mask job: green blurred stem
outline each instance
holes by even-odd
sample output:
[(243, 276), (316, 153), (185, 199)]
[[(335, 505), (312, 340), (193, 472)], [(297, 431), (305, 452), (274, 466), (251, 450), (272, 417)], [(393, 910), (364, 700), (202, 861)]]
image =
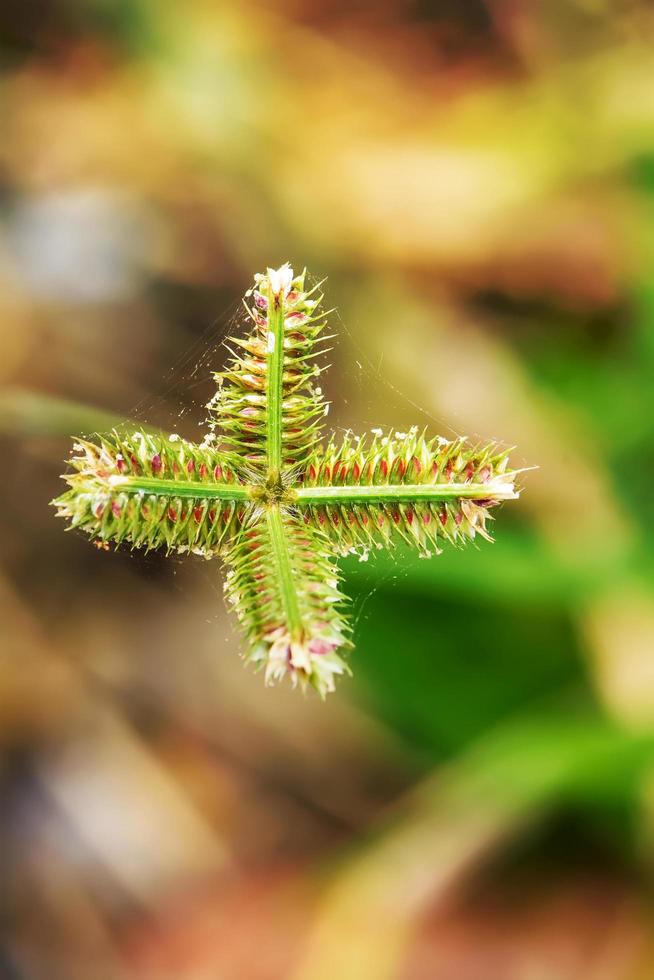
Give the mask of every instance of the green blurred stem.
[(459, 498), (486, 500), (503, 500), (517, 498), (517, 493), (510, 487), (494, 488), (492, 484), (470, 483), (450, 483), (446, 484), (407, 484), (367, 486), (363, 485), (341, 486), (307, 487), (295, 489), (298, 504), (355, 503), (414, 502), (434, 502)]
[(79, 433), (90, 434), (113, 430), (124, 431), (136, 427), (146, 432), (159, 433), (162, 429), (130, 420), (114, 413), (103, 411), (84, 404), (45, 394), (17, 386), (11, 386), (0, 392), (0, 433), (11, 436), (48, 437), (72, 436)]
[[(324, 888), (309, 928), (305, 932), (303, 956), (291, 980), (390, 980), (401, 975), (421, 926), (486, 856), (566, 800), (593, 810), (600, 807), (609, 787), (624, 786), (624, 776), (629, 773), (631, 792), (644, 793), (654, 764), (654, 738), (651, 732), (631, 733), (594, 716), (576, 717), (536, 715), (504, 722), (446, 766), (440, 767), (402, 801), (395, 803), (392, 820), (368, 832), (360, 848), (352, 848), (334, 872), (331, 884)], [(435, 948), (431, 974), (439, 978), (446, 969), (446, 955)]]
[(232, 500), (251, 500), (250, 489), (245, 486), (222, 483), (206, 483), (198, 481), (184, 481), (134, 476), (113, 476), (110, 483), (116, 490), (135, 493), (145, 493), (157, 496), (171, 496), (185, 498)]
[(303, 633), (303, 624), (297, 597), (292, 567), (288, 551), (287, 540), (282, 520), (280, 509), (278, 505), (270, 505), (266, 511), (266, 520), (271, 543), (271, 549), (276, 565), (282, 600), (291, 638), (300, 640)]
[(267, 339), (268, 351), (267, 394), (267, 458), (268, 482), (272, 485), (278, 481), (282, 463), (282, 400), (284, 349), (284, 302), (283, 291), (277, 296), (273, 295), (273, 290), (269, 287), (268, 296), (268, 334)]

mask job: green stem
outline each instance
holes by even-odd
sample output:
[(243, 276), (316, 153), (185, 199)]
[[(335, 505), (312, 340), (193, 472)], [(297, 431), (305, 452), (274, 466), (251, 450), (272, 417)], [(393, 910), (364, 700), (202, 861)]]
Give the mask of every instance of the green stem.
[(328, 486), (307, 487), (297, 488), (294, 492), (297, 505), (317, 505), (331, 503), (344, 503), (425, 502), (448, 500), (455, 498), (494, 500), (514, 499), (518, 495), (512, 487), (494, 487), (492, 483), (485, 484), (463, 483), (452, 483), (448, 484), (423, 484)]
[(222, 483), (206, 483), (198, 481), (185, 481), (134, 476), (114, 476), (110, 478), (111, 487), (120, 491), (151, 494), (157, 496), (168, 496), (228, 500), (251, 500), (251, 488), (246, 486)]
[(266, 519), (279, 582), (282, 602), (290, 634), (293, 639), (301, 639), (303, 631), (303, 626), (294, 579), (293, 570), (288, 550), (288, 543), (279, 506), (271, 504), (266, 511)]
[(270, 288), (268, 294), (268, 331), (267, 412), (266, 431), (268, 484), (275, 484), (279, 479), (282, 463), (282, 408), (284, 349), (284, 298), (282, 294), (275, 296)]

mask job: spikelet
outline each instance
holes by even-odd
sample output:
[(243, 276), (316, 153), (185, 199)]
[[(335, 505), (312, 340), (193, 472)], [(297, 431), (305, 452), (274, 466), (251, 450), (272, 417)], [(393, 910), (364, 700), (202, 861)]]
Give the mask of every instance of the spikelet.
[[(202, 486), (221, 481), (229, 485), (238, 482), (235, 473), (214, 449), (195, 445), (175, 436), (157, 435), (136, 430), (123, 437), (115, 432), (98, 437), (98, 443), (81, 440), (74, 442), (74, 454), (69, 461), (72, 471), (63, 476), (70, 489), (54, 501), (58, 515), (70, 520), (70, 525), (101, 541), (130, 544), (134, 548), (154, 549), (163, 548), (168, 552), (191, 551), (209, 557), (219, 554), (225, 542), (241, 528), (245, 513), (243, 505), (237, 501), (203, 497)], [(130, 488), (130, 476), (150, 481), (153, 492)], [(166, 493), (158, 492), (157, 483), (175, 481)]]
[(317, 347), (317, 342), (331, 339), (321, 335), (326, 325), (325, 314), (320, 309), (322, 298), (318, 285), (308, 290), (305, 286), (306, 270), (297, 277), (287, 265), (278, 270), (268, 270), (267, 275), (255, 275), (255, 286), (246, 293), (245, 308), (254, 327), (247, 337), (229, 337), (227, 342), (239, 348), (232, 358), (227, 369), (214, 375), (219, 388), (208, 406), (212, 427), (222, 448), (233, 458), (235, 466), (247, 464), (252, 472), (265, 473), (268, 438), (267, 434), (268, 392), (273, 336), (271, 328), (271, 311), (281, 303), (283, 319), (282, 404), (282, 461), (287, 467), (303, 464), (320, 440), (326, 405), (316, 382), (323, 370), (317, 360), (325, 351), (324, 345)]
[(265, 517), (242, 532), (233, 542), (225, 557), (228, 568), (225, 590), (249, 642), (248, 661), (264, 668), (267, 684), (289, 676), (294, 685), (314, 687), (322, 697), (334, 688), (334, 678), (348, 670), (339, 653), (350, 648), (349, 627), (338, 607), (346, 600), (339, 588), (339, 573), (331, 557), (330, 543), (322, 533), (305, 526), (295, 517), (287, 513), (277, 516), (283, 536), (282, 555), (269, 517)]
[(440, 544), (446, 541), (456, 546), (480, 536), (491, 541), (487, 526), (490, 509), (503, 500), (517, 497), (515, 486), (516, 473), (508, 468), (508, 452), (494, 444), (474, 445), (461, 437), (450, 441), (438, 437), (429, 439), (415, 427), (408, 433), (382, 434), (381, 430), (373, 430), (373, 439), (348, 435), (338, 441), (333, 437), (320, 453), (314, 454), (301, 479), (303, 487), (384, 487), (456, 485), (479, 486), (479, 496), (454, 496), (448, 500), (407, 502), (401, 498), (359, 502), (356, 497), (342, 502), (308, 506), (303, 511), (304, 521), (326, 532), (342, 554), (404, 543), (417, 548), (424, 555), (440, 552)]

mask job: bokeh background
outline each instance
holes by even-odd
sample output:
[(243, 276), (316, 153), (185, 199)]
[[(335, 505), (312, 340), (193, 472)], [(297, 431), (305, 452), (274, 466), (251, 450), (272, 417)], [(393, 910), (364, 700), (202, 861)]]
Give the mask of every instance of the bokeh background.
[[(644, 980), (654, 976), (654, 557), (654, 12), (647, 0), (383, 0), (372, 3), (239, 0), (5, 0), (0, 5), (0, 320), (1, 540), (0, 591), (1, 977), (16, 980)], [(287, 260), (324, 277), (340, 337), (325, 384), (337, 427), (429, 425), (433, 432), (500, 438), (527, 467), (523, 499), (498, 513), (497, 541), (425, 562), (401, 554), (342, 564), (356, 619), (354, 673), (326, 703), (283, 688), (269, 689), (239, 662), (239, 643), (223, 605), (219, 564), (97, 551), (57, 521), (50, 507), (72, 436), (133, 418), (195, 437), (244, 292), (254, 272)]]

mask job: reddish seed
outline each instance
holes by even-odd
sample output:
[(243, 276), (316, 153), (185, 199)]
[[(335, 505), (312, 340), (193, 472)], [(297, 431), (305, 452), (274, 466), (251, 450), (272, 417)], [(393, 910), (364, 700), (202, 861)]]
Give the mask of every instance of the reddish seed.
[(332, 521), (335, 526), (338, 526), (340, 523), (340, 519), (338, 515), (339, 514), (334, 514), (332, 518)]
[(116, 502), (114, 501), (112, 504), (112, 512), (115, 517), (120, 517), (121, 513), (121, 509), (120, 505)]
[(104, 513), (105, 508), (104, 504), (100, 503), (95, 507), (94, 513), (97, 519), (101, 519)]
[(173, 473), (175, 474), (179, 472), (179, 467), (177, 462), (173, 460), (172, 469)]
[(118, 470), (118, 471), (122, 473), (126, 468), (126, 464), (125, 460), (121, 457), (116, 458), (116, 466)]
[(190, 459), (187, 464), (187, 469), (188, 473), (193, 473), (195, 469), (195, 463), (193, 459)]
[(479, 471), (478, 478), (479, 482), (486, 482), (489, 478), (491, 474), (491, 470), (489, 466), (485, 466)]
[(196, 523), (201, 523), (203, 516), (203, 508), (198, 506), (193, 509), (193, 515)]
[(381, 527), (382, 527), (384, 523), (384, 519), (383, 515), (380, 514), (378, 518), (378, 526)]
[(414, 517), (414, 513), (412, 510), (408, 510), (406, 514), (407, 522), (411, 525), (413, 522)]
[(426, 526), (430, 523), (431, 519), (431, 515), (429, 511), (428, 511), (424, 513), (423, 518), (423, 522)]
[(162, 469), (162, 463), (161, 458), (159, 454), (155, 454), (152, 458), (151, 463), (152, 473), (159, 473)]
[(216, 519), (216, 511), (212, 508), (209, 512), (209, 517), (211, 522), (214, 523)]
[(379, 467), (383, 477), (386, 478), (388, 473), (388, 465), (386, 460), (382, 459), (379, 464)]
[(400, 523), (400, 515), (399, 511), (395, 510), (392, 513), (392, 517), (394, 522), (396, 525)]
[(325, 477), (327, 480), (331, 480), (331, 468), (327, 465), (326, 464), (323, 468), (323, 472)]
[(214, 478), (216, 481), (220, 481), (222, 478), (222, 470), (220, 466), (221, 465), (216, 465), (213, 472)]
[(439, 520), (444, 527), (447, 521), (447, 512), (444, 508), (439, 514)]
[(420, 462), (418, 458), (414, 456), (412, 461), (413, 461), (414, 470), (417, 476), (421, 473), (422, 467)]
[(360, 474), (360, 469), (359, 465), (355, 462), (353, 464), (353, 474), (354, 480), (359, 480)]
[(171, 506), (168, 509), (168, 515), (169, 519), (173, 522), (176, 522), (177, 518), (177, 513), (175, 509)]
[(199, 468), (199, 475), (201, 479), (205, 478), (207, 474), (207, 469), (206, 464), (202, 463)]
[(400, 459), (398, 462), (397, 469), (399, 477), (402, 478), (406, 471), (406, 465), (405, 461)]
[(317, 474), (316, 469), (313, 464), (310, 464), (309, 471), (309, 476), (310, 480), (315, 481), (316, 477)]
[(465, 472), (466, 481), (470, 481), (474, 473), (474, 467), (471, 461), (466, 467)]
[(461, 512), (457, 512), (455, 515), (455, 523), (456, 523), (458, 527), (462, 522), (463, 518), (463, 514)]
[(325, 517), (324, 513), (320, 512), (318, 516), (319, 518), (319, 523), (322, 525), (324, 525), (325, 521)]

